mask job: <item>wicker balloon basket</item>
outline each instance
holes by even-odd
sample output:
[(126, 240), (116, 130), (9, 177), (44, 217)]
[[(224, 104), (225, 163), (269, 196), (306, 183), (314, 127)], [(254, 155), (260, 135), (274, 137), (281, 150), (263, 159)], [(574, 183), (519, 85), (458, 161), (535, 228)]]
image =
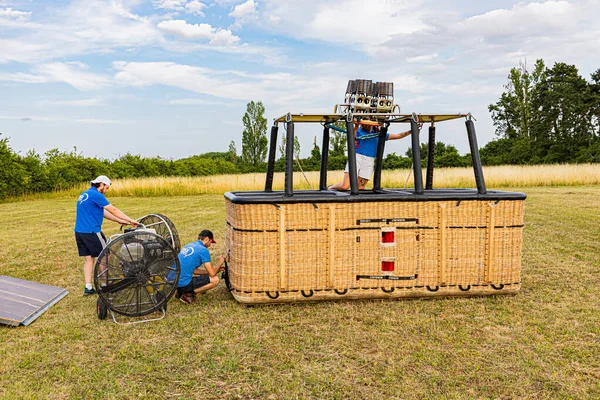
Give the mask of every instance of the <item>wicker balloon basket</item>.
[(226, 246), (229, 250), (228, 274), (233, 296), (241, 303), (260, 303), (349, 298), (386, 298), (514, 293), (520, 289), (521, 257), (524, 200), (504, 200), (428, 201), (424, 202), (404, 201), (347, 203), (239, 204), (227, 199), (227, 223)]
[[(250, 304), (340, 299), (358, 299), (513, 294), (519, 291), (521, 284), (521, 257), (525, 193), (488, 191), (485, 186), (472, 120), (466, 120), (471, 146), (477, 189), (433, 189), (433, 151), (428, 156), (427, 185), (423, 188), (418, 136), (420, 128), (413, 115), (393, 121), (411, 122), (415, 189), (382, 189), (380, 185), (381, 163), (376, 163), (372, 190), (358, 190), (353, 164), (355, 153), (349, 150), (351, 191), (346, 192), (327, 191), (326, 180), (327, 159), (322, 160), (319, 190), (293, 191), (292, 186), (293, 173), (290, 161), (287, 165), (285, 191), (271, 191), (275, 147), (271, 146), (265, 191), (226, 193), (226, 213), (227, 285), (238, 302)], [(320, 116), (288, 115), (283, 119), (287, 124), (287, 143), (293, 143), (294, 122), (310, 122), (346, 117), (337, 115)], [(434, 121), (453, 119), (448, 116), (426, 116), (431, 123), (429, 142), (430, 150), (435, 144)], [(322, 148), (328, 148), (328, 133), (326, 127)], [(276, 141), (277, 127), (272, 130), (271, 142)], [(353, 150), (353, 143), (349, 137), (347, 146)], [(383, 154), (383, 145), (379, 144), (379, 154)], [(348, 132), (353, 127), (348, 117)], [(288, 159), (293, 160), (289, 147)]]

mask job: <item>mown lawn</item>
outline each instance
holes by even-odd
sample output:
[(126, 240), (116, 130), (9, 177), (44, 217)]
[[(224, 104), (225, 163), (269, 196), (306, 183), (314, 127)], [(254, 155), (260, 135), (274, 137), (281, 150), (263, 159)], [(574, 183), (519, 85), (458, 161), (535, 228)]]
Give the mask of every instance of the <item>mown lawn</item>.
[[(222, 284), (190, 307), (172, 299), (165, 320), (128, 326), (115, 325), (111, 320), (99, 321), (95, 313), (95, 298), (82, 298), (82, 264), (77, 255), (72, 230), (75, 208), (75, 198), (0, 204), (0, 274), (37, 281), (66, 288), (71, 293), (28, 327), (0, 327), (0, 398), (240, 398), (247, 399), (494, 398), (600, 398), (600, 186), (517, 189), (528, 194), (523, 258), (522, 291), (517, 296), (396, 301), (351, 301), (248, 307), (237, 304)], [(193, 240), (200, 229), (207, 227), (215, 232), (218, 244), (213, 254), (223, 253), (225, 205), (221, 195), (159, 198), (111, 198), (111, 202), (135, 218), (154, 211), (165, 214), (175, 222), (183, 243)], [(117, 226), (106, 221), (106, 233), (117, 233)]]

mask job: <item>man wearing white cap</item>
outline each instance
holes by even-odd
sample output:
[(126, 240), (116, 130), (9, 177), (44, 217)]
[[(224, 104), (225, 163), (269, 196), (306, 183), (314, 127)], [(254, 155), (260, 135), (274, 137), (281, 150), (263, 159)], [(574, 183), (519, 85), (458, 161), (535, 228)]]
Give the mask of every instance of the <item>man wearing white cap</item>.
[(131, 224), (136, 227), (137, 221), (129, 217), (117, 208), (109, 203), (104, 195), (109, 189), (111, 185), (110, 179), (106, 176), (102, 175), (91, 181), (91, 187), (80, 195), (77, 202), (76, 217), (76, 221), (74, 231), (79, 254), (80, 256), (85, 257), (84, 268), (84, 275), (85, 283), (84, 296), (92, 295), (96, 293), (92, 285), (92, 277), (95, 260), (106, 245), (106, 238), (101, 230), (102, 223), (104, 218), (117, 222), (123, 225)]

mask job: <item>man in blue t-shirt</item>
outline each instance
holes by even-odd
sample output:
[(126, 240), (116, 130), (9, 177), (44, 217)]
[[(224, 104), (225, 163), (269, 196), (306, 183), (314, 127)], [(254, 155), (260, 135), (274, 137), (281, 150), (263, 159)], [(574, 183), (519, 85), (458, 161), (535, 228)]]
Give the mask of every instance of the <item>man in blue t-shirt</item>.
[(80, 195), (77, 202), (75, 229), (75, 237), (78, 249), (79, 256), (84, 257), (84, 277), (85, 283), (84, 296), (92, 295), (96, 293), (92, 285), (92, 278), (95, 260), (106, 245), (106, 238), (101, 229), (104, 218), (117, 222), (123, 225), (131, 224), (137, 227), (137, 221), (127, 216), (117, 208), (109, 203), (104, 195), (109, 189), (111, 185), (110, 179), (105, 176), (98, 176), (95, 180), (91, 181), (91, 187)]
[[(359, 122), (355, 122), (354, 129), (356, 153), (356, 160), (359, 189), (363, 190), (370, 179), (373, 172), (378, 143), (378, 134), (372, 131), (374, 127), (380, 127), (379, 123), (369, 120), (363, 120)], [(349, 167), (347, 162), (343, 181), (329, 186), (328, 190), (347, 190), (350, 186)], [(410, 135), (411, 130), (400, 133), (392, 134), (387, 134), (386, 141), (400, 139)]]
[(217, 274), (224, 269), (224, 257), (220, 255), (218, 264), (214, 267), (211, 262), (211, 258), (208, 249), (215, 242), (213, 234), (210, 230), (202, 230), (198, 236), (198, 240), (183, 247), (178, 255), (180, 266), (180, 273), (176, 297), (186, 304), (192, 304), (195, 299), (195, 295), (199, 293), (205, 292), (217, 286), (220, 280)]

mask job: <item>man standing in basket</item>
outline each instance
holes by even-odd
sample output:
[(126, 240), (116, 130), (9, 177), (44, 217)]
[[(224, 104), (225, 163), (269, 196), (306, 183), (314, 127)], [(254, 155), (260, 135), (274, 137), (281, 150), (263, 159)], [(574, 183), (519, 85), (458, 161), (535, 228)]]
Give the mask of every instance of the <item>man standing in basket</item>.
[(224, 256), (219, 256), (218, 263), (216, 266), (212, 266), (210, 254), (208, 249), (215, 242), (213, 234), (210, 230), (202, 230), (198, 236), (198, 240), (183, 247), (178, 256), (180, 264), (180, 275), (177, 287), (176, 297), (186, 304), (190, 304), (194, 303), (196, 294), (205, 292), (215, 287), (219, 284), (220, 280), (217, 274), (224, 269)]
[[(359, 189), (363, 190), (370, 179), (373, 172), (377, 150), (379, 137), (378, 132), (372, 132), (374, 127), (379, 128), (380, 124), (375, 121), (366, 120), (354, 123), (354, 130), (356, 153), (356, 163)], [(337, 190), (342, 191), (350, 188), (349, 163), (347, 163), (343, 181), (329, 186), (328, 190)], [(409, 130), (404, 132), (386, 135), (386, 141), (400, 139), (410, 135), (411, 131)]]
[(106, 238), (101, 229), (104, 218), (117, 222), (123, 225), (132, 224), (134, 227), (138, 225), (137, 221), (129, 217), (117, 208), (109, 203), (105, 196), (111, 185), (110, 179), (103, 175), (91, 181), (91, 187), (80, 195), (77, 202), (75, 227), (74, 230), (79, 256), (85, 257), (84, 266), (84, 277), (85, 283), (84, 296), (92, 295), (96, 293), (92, 285), (92, 280), (95, 260), (106, 245)]

